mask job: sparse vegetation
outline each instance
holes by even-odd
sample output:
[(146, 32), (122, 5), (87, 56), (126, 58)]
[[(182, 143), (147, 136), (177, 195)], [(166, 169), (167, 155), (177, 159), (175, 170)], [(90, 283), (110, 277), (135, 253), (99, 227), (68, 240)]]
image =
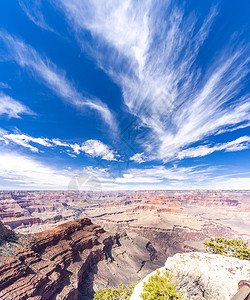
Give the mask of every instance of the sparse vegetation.
[[(177, 284), (173, 281), (173, 277), (167, 269), (165, 275), (160, 275), (159, 271), (156, 272), (156, 274), (150, 277), (147, 283), (144, 281), (143, 288), (143, 293), (140, 295), (143, 300), (173, 300), (182, 299), (181, 294), (176, 291)], [(128, 287), (121, 283), (117, 289), (113, 289), (109, 288), (96, 292), (94, 296), (94, 300), (128, 300), (132, 294), (136, 283), (129, 286)]]
[(100, 290), (94, 294), (94, 300), (125, 300), (129, 299), (132, 294), (133, 291), (136, 284), (136, 283), (133, 284), (129, 286), (128, 287), (121, 283), (117, 289), (113, 289), (109, 288), (102, 290)]
[(220, 254), (225, 256), (234, 257), (245, 260), (250, 260), (250, 250), (248, 247), (248, 243), (245, 243), (239, 240), (229, 240), (222, 238), (214, 238), (216, 239), (210, 238), (212, 239), (208, 242), (203, 242), (206, 247), (206, 251), (210, 253)]
[(165, 274), (161, 276), (159, 271), (157, 271), (155, 275), (151, 276), (148, 281), (148, 283), (144, 282), (143, 287), (143, 293), (139, 296), (141, 296), (143, 300), (156, 300), (154, 299), (161, 300), (172, 300), (181, 299), (181, 294), (176, 291), (176, 288), (177, 284), (173, 281), (173, 277), (168, 270), (167, 270)]

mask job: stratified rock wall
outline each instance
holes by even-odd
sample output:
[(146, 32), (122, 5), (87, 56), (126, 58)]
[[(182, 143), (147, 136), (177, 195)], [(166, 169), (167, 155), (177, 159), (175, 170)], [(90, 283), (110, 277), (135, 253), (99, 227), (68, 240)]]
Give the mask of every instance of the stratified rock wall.
[(62, 224), (56, 228), (34, 235), (34, 239), (21, 248), (15, 254), (15, 258), (6, 258), (6, 263), (0, 267), (0, 300), (43, 299), (78, 299), (78, 287), (81, 282), (86, 277), (91, 266), (101, 260), (106, 258), (106, 250), (116, 242), (116, 237), (111, 235), (103, 230), (100, 226), (93, 225), (88, 218)]

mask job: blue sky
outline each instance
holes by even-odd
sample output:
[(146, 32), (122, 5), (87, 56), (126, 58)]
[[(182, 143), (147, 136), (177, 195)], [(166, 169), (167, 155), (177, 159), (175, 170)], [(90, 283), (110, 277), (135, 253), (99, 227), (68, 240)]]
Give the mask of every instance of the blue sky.
[(69, 189), (75, 180), (80, 189), (98, 190), (171, 189), (250, 189), (250, 158), (249, 43), (249, 1), (168, 1), (56, 0), (26, 0), (12, 1), (2, 0), (0, 12), (0, 189)]

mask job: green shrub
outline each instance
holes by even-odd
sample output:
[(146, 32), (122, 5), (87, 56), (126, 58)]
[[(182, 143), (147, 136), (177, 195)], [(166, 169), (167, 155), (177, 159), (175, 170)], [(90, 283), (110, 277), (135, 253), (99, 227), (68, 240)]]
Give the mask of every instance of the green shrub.
[(245, 260), (250, 260), (250, 250), (248, 247), (248, 243), (245, 243), (239, 240), (229, 240), (222, 238), (217, 238), (213, 239), (213, 238), (208, 242), (203, 242), (206, 247), (206, 251), (210, 253), (220, 254), (231, 257), (234, 257)]
[(155, 275), (151, 276), (148, 281), (148, 283), (144, 282), (143, 287), (143, 293), (140, 295), (143, 300), (170, 300), (181, 299), (181, 294), (176, 292), (176, 288), (177, 284), (173, 281), (172, 276), (168, 270), (167, 270), (165, 274), (166, 275), (159, 275), (161, 274), (158, 270)]
[(117, 289), (113, 289), (109, 288), (102, 290), (100, 290), (94, 294), (94, 300), (128, 300), (132, 294), (133, 291), (136, 284), (136, 283), (133, 284), (129, 286), (128, 287), (121, 283)]

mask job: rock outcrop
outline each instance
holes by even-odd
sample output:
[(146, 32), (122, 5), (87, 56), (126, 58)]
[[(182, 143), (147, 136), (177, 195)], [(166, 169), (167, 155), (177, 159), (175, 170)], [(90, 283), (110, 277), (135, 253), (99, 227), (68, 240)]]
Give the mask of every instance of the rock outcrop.
[(13, 233), (12, 232), (12, 231), (8, 229), (3, 225), (1, 221), (0, 222), (0, 243), (4, 240)]
[(61, 225), (56, 228), (34, 235), (33, 240), (28, 243), (15, 253), (14, 257), (0, 267), (0, 299), (33, 299), (52, 299), (58, 297), (64, 298), (66, 296), (76, 300), (78, 296), (78, 286), (87, 274), (88, 269), (95, 263), (102, 259), (105, 259), (105, 251), (115, 243), (115, 237), (107, 233), (99, 226), (93, 225), (89, 219), (82, 219)]
[[(227, 257), (216, 254), (200, 253), (194, 252), (190, 253), (176, 254), (172, 257), (168, 258), (163, 268), (158, 269), (162, 275), (168, 269), (174, 276), (174, 280), (178, 285), (177, 290), (187, 297), (185, 299), (196, 300), (230, 300), (233, 295), (238, 291), (238, 283), (240, 280), (249, 279), (250, 275), (250, 262), (246, 260), (241, 260), (231, 257)], [(135, 288), (130, 300), (137, 300), (141, 299), (140, 295), (143, 289), (143, 283), (148, 281), (149, 277), (156, 273), (156, 270), (143, 279)]]
[[(13, 246), (11, 242), (6, 245), (16, 251), (4, 251), (5, 256), (0, 256), (0, 300), (16, 300), (31, 299), (35, 300), (72, 299), (92, 299), (95, 288), (90, 291), (86, 291), (86, 284), (84, 285), (84, 281), (88, 278), (88, 285), (99, 287), (101, 283), (109, 286), (108, 282), (112, 281), (119, 284), (122, 280), (117, 273), (114, 277), (114, 269), (123, 267), (119, 259), (125, 255), (127, 250), (121, 245), (122, 238), (104, 231), (100, 226), (92, 224), (91, 219), (85, 218), (63, 224), (53, 229), (51, 229), (33, 235), (29, 235), (29, 239), (23, 244), (20, 241), (22, 237), (16, 237)], [(130, 278), (128, 283), (132, 283), (131, 279), (134, 280), (134, 273), (140, 272), (142, 261), (140, 257), (143, 251), (138, 251), (139, 247), (134, 247), (129, 239), (127, 241), (127, 249), (133, 247), (135, 251), (134, 256), (134, 262), (129, 270), (129, 263), (126, 265), (127, 269), (122, 271), (129, 274)], [(144, 251), (147, 255), (142, 258), (144, 261), (143, 268), (147, 260), (152, 264), (148, 263), (145, 272), (151, 271), (157, 267), (153, 262), (156, 256), (156, 252), (152, 246), (148, 241), (144, 240), (144, 242), (140, 244)], [(103, 265), (101, 276), (95, 268), (96, 264), (101, 261), (106, 261)], [(141, 272), (142, 276), (137, 275), (137, 279), (141, 279), (145, 274)], [(89, 277), (91, 271), (96, 276)], [(97, 276), (98, 281), (97, 285), (94, 281)], [(136, 265), (138, 265), (137, 269), (131, 269)], [(100, 280), (102, 276), (106, 280)], [(116, 275), (116, 281), (113, 279)], [(128, 254), (126, 258), (130, 258)]]

